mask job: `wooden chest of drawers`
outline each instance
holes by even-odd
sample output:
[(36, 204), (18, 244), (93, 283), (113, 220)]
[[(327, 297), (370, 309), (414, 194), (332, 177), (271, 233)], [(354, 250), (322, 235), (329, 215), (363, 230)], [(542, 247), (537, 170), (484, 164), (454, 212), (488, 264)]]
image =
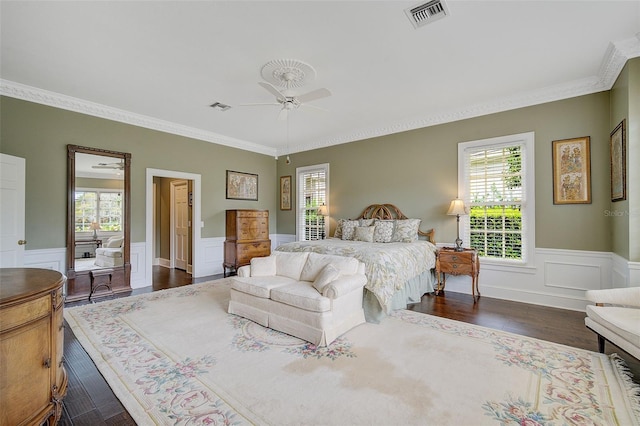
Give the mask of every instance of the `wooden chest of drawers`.
[(52, 270), (31, 268), (0, 268), (0, 361), (0, 425), (39, 424), (56, 424), (60, 418), (62, 410), (62, 400), (67, 390), (67, 376), (63, 361), (64, 328), (62, 287), (66, 278), (60, 273)]
[(455, 275), (469, 275), (472, 279), (472, 295), (475, 302), (476, 298), (481, 296), (478, 288), (478, 278), (480, 267), (479, 258), (476, 250), (470, 249), (465, 249), (462, 251), (456, 251), (452, 248), (445, 247), (438, 251), (436, 262), (436, 272), (438, 280), (436, 294), (444, 290), (446, 283), (446, 274)]
[(224, 245), (224, 258), (223, 269), (225, 277), (228, 269), (235, 270), (242, 266), (248, 265), (253, 257), (261, 257), (270, 255), (271, 243), (269, 236), (269, 210), (226, 210), (226, 239)]

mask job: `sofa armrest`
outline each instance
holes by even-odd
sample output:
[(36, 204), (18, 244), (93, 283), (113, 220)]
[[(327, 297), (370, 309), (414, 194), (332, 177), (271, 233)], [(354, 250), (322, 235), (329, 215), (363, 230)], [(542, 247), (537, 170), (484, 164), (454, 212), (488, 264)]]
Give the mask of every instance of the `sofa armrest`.
[(250, 277), (251, 275), (251, 269), (250, 265), (246, 265), (237, 269), (237, 276), (240, 277)]
[(367, 279), (365, 275), (345, 275), (339, 277), (327, 285), (323, 290), (322, 295), (330, 299), (336, 299), (366, 285)]
[(630, 287), (628, 288), (600, 289), (601, 290), (588, 290), (586, 293), (586, 298), (590, 301), (599, 304), (610, 304), (640, 307), (640, 287)]

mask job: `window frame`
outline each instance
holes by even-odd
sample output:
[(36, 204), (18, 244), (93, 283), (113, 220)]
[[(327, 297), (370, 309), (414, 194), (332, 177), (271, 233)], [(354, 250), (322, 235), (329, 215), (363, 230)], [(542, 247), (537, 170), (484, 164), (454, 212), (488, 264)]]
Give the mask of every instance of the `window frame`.
[[(481, 257), (483, 264), (509, 267), (530, 268), (535, 266), (535, 132), (522, 133), (458, 143), (458, 197), (464, 200), (465, 206), (470, 207), (470, 196), (468, 192), (466, 153), (470, 150), (518, 145), (522, 145), (522, 165), (523, 171), (522, 175), (524, 180), (521, 207), (523, 214), (523, 229), (522, 233), (524, 260), (504, 259), (490, 257)], [(470, 247), (470, 223), (469, 214), (461, 217), (461, 238), (465, 247)]]
[[(120, 193), (122, 197), (122, 205), (120, 217), (121, 223), (121, 231), (114, 231), (100, 230), (100, 235), (105, 236), (109, 236), (124, 233), (124, 206), (125, 200), (122, 188), (121, 189), (99, 188), (77, 187), (74, 194), (80, 193), (96, 193), (96, 221), (100, 224), (100, 193)], [(75, 234), (82, 237), (93, 235), (93, 231), (83, 231), (75, 230)], [(74, 230), (75, 228), (75, 220), (74, 222)]]
[[(325, 190), (324, 199), (327, 212), (330, 212), (329, 199), (330, 188), (329, 167), (329, 163), (325, 163), (315, 165), (300, 167), (296, 167), (296, 241), (305, 241), (305, 232), (304, 232), (306, 225), (304, 222), (306, 208), (304, 204), (305, 197), (304, 194), (304, 181), (303, 176), (314, 172), (324, 172), (325, 176)], [(323, 224), (325, 239), (328, 234), (328, 228), (329, 220), (325, 219)]]

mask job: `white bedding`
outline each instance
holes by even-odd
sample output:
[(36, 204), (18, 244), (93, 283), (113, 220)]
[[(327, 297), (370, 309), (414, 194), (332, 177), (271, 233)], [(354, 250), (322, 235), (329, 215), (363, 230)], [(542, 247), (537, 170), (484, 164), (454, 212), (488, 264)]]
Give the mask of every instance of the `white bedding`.
[(428, 241), (419, 240), (411, 243), (404, 242), (390, 243), (375, 243), (328, 238), (324, 240), (286, 243), (276, 248), (277, 251), (297, 252), (304, 251), (353, 257), (363, 262), (366, 266), (366, 273), (368, 282), (365, 288), (374, 294), (383, 310), (389, 314), (392, 299), (395, 293), (403, 290), (409, 280), (435, 267), (435, 260), (436, 246)]

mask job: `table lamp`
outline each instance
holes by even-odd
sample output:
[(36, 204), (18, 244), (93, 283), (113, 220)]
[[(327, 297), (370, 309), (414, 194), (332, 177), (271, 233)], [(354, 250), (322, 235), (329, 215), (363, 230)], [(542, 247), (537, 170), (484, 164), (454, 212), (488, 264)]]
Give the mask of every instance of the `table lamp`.
[(465, 208), (463, 200), (459, 199), (453, 199), (451, 203), (447, 212), (447, 215), (456, 215), (457, 219), (457, 237), (455, 241), (456, 245), (455, 250), (460, 252), (464, 250), (462, 247), (462, 241), (460, 238), (459, 230), (460, 222), (460, 215), (467, 215)]
[(101, 229), (100, 226), (101, 225), (97, 222), (92, 222), (90, 225), (90, 229), (93, 230), (93, 239), (96, 240), (97, 240), (97, 230)]

